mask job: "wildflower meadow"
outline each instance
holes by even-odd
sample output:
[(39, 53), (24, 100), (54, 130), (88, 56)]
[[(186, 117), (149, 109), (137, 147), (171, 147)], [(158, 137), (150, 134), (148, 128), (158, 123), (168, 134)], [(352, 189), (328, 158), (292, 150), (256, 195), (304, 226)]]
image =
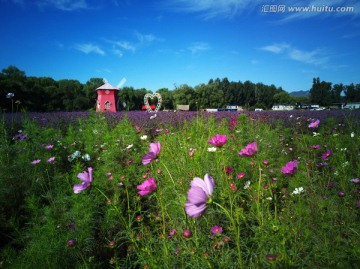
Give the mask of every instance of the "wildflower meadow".
[(0, 231), (0, 268), (240, 268), (359, 268), (360, 260), (360, 111), (338, 111), (242, 112), (168, 112), (66, 113), (20, 113), (0, 115)]

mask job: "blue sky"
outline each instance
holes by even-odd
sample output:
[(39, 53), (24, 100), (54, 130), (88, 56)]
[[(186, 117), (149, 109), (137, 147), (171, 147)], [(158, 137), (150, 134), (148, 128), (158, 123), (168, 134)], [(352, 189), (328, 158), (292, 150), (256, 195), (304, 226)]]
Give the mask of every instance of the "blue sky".
[[(244, 81), (249, 80), (255, 83), (273, 84), (289, 92), (310, 89), (314, 77), (334, 83), (360, 83), (360, 2), (353, 0), (300, 1), (296, 0), (146, 0), (0, 0), (0, 69), (6, 68), (11, 64), (26, 72), (26, 76), (51, 77), (56, 80), (65, 79), (75, 79), (83, 83), (94, 77), (105, 78), (112, 84), (116, 86), (122, 78), (126, 78), (125, 86), (131, 86), (136, 89), (145, 88), (154, 92), (161, 88), (174, 89), (175, 85), (187, 84), (193, 87), (213, 79), (226, 77), (231, 81)], [(301, 11), (292, 13), (289, 8), (300, 7), (314, 7), (310, 12)], [(336, 7), (353, 9), (346, 12), (336, 12)], [(334, 12), (326, 12), (325, 7), (334, 8)]]

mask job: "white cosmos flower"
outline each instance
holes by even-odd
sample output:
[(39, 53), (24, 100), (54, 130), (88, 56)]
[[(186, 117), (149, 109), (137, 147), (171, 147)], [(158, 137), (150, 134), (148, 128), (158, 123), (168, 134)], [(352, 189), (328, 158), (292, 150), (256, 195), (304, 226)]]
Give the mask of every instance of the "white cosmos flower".
[(144, 135), (139, 138), (142, 140), (146, 140), (147, 139), (147, 135)]
[(127, 146), (126, 149), (131, 149), (133, 146), (133, 144), (131, 144)]
[(296, 189), (292, 192), (293, 196), (295, 194), (300, 194), (304, 192), (305, 190), (304, 191), (303, 187), (298, 187), (300, 188), (294, 188)]
[(216, 147), (211, 147), (206, 150), (209, 152), (216, 152), (217, 148), (216, 150)]
[(245, 182), (245, 184), (244, 189), (248, 189), (250, 186), (251, 182), (249, 180)]

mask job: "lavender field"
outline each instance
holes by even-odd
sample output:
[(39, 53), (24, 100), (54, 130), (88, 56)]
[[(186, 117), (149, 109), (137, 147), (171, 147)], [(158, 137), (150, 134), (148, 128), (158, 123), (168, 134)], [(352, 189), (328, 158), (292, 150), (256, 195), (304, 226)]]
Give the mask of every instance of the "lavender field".
[(357, 268), (360, 261), (360, 233), (358, 228), (360, 219), (360, 110), (299, 111), (284, 112), (267, 111), (255, 112), (161, 112), (157, 113), (137, 112), (99, 113), (86, 112), (1, 114), (0, 141), (0, 231), (0, 268)]

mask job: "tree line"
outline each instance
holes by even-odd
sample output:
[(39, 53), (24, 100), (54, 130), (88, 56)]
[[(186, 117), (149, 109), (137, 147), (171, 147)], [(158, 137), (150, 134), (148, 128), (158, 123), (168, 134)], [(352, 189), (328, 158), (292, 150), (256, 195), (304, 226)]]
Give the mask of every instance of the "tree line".
[[(163, 100), (162, 109), (176, 109), (176, 105), (189, 105), (191, 111), (209, 108), (224, 108), (229, 104), (241, 106), (245, 109), (261, 108), (270, 109), (275, 104), (307, 104), (314, 103), (324, 106), (343, 102), (360, 101), (360, 84), (353, 84), (347, 85), (337, 84), (332, 87), (331, 83), (322, 81), (318, 78), (314, 78), (309, 97), (298, 97), (292, 96), (281, 88), (273, 85), (266, 85), (262, 83), (254, 83), (248, 80), (244, 82), (230, 82), (226, 77), (221, 80), (217, 78), (193, 87), (183, 84), (171, 90), (165, 87), (156, 91), (161, 94)], [(103, 84), (102, 78), (91, 78), (84, 85), (76, 80), (57, 80), (47, 77), (38, 77), (26, 76), (25, 72), (14, 66), (10, 66), (0, 72), (0, 109), (7, 112), (16, 111), (42, 112), (65, 111), (77, 111), (94, 110), (97, 97), (96, 89)], [(144, 88), (138, 89), (131, 87), (123, 87), (119, 92), (120, 106), (121, 110), (141, 110), (143, 103), (144, 94), (152, 92)], [(8, 93), (14, 93), (14, 98), (5, 98)]]

